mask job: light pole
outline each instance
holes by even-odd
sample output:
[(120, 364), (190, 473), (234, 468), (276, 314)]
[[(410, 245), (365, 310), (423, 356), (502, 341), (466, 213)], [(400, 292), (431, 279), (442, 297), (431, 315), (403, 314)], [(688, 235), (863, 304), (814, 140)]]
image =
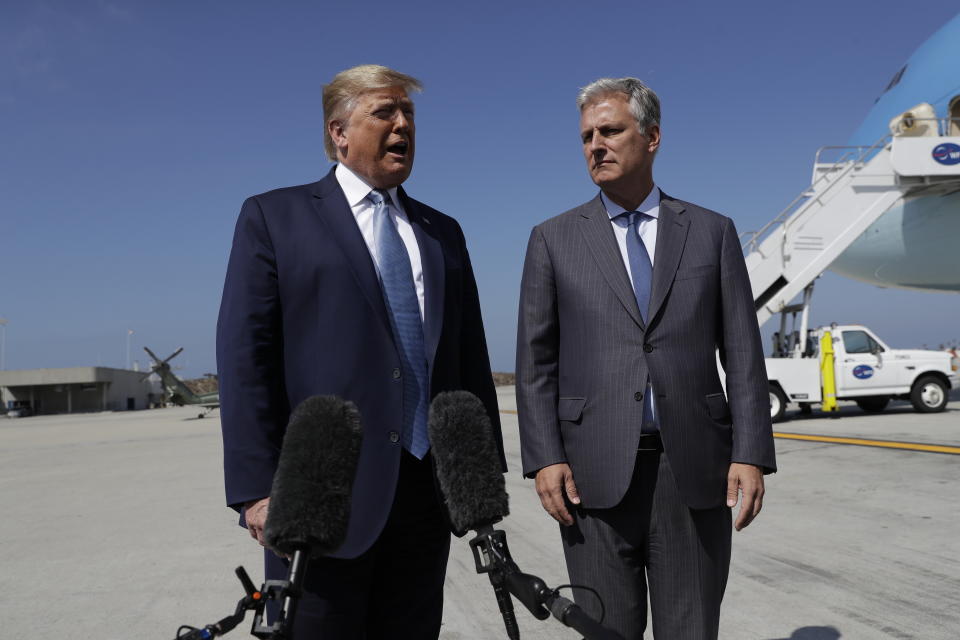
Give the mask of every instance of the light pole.
[(8, 320), (4, 317), (0, 317), (0, 370), (5, 370), (5, 339), (6, 325), (8, 324)]
[(128, 329), (127, 335), (126, 348), (126, 367), (128, 370), (131, 368), (130, 357), (130, 349), (131, 337), (134, 333), (133, 329)]

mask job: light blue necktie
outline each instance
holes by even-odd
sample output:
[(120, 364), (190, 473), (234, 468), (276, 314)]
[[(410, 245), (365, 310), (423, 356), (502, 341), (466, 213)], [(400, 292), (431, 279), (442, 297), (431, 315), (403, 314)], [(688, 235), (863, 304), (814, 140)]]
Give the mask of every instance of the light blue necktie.
[[(648, 313), (652, 282), (653, 267), (648, 253), (639, 232), (639, 222), (642, 216), (648, 216), (642, 212), (633, 211), (620, 214), (628, 219), (627, 236), (627, 251), (633, 286), (638, 307), (645, 324), (649, 325)], [(655, 411), (652, 385), (648, 379), (644, 395), (641, 432), (650, 433), (659, 431), (659, 424)]]
[(366, 197), (374, 203), (373, 229), (383, 295), (401, 360), (401, 375), (403, 387), (403, 425), (401, 433), (401, 445), (420, 460), (425, 456), (430, 446), (427, 428), (428, 402), (428, 371), (421, 316), (409, 255), (389, 212), (390, 196), (385, 191), (374, 190)]

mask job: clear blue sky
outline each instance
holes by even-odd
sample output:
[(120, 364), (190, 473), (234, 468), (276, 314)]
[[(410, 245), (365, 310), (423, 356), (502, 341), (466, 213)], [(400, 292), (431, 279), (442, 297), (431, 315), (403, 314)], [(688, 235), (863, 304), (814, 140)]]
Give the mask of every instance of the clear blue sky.
[[(821, 145), (845, 143), (892, 75), (916, 47), (958, 11), (956, 1), (930, 0), (919, 10), (905, 10), (903, 1), (813, 2), (355, 2), (136, 2), (77, 1), (3, 2), (0, 20), (0, 316), (7, 317), (7, 369), (124, 363), (127, 328), (134, 330), (133, 355), (144, 365), (143, 344), (165, 355), (182, 344), (181, 375), (213, 372), (215, 320), (235, 218), (243, 198), (272, 188), (315, 181), (329, 169), (322, 150), (321, 86), (342, 68), (373, 61), (420, 77), (427, 90), (417, 98), (418, 150), (409, 193), (461, 220), (474, 259), (494, 369), (512, 371), (519, 281), (526, 239), (532, 226), (595, 195), (580, 154), (574, 98), (577, 88), (598, 77), (632, 75), (645, 79), (662, 97), (664, 141), (654, 174), (664, 191), (731, 215), (741, 231), (760, 228), (808, 184), (814, 152)], [(960, 296), (884, 290), (827, 274), (815, 294), (813, 322), (858, 322), (870, 325), (896, 347), (931, 345), (960, 338)]]

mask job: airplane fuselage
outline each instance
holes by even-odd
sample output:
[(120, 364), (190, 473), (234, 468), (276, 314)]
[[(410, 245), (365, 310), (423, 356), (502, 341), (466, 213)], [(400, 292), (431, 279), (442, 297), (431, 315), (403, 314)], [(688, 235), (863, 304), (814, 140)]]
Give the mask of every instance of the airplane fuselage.
[[(848, 277), (880, 286), (943, 292), (960, 292), (960, 191), (949, 193), (909, 194), (872, 224), (831, 266), (831, 270)], [(924, 103), (931, 105), (939, 122), (919, 123), (940, 128), (941, 135), (960, 136), (960, 42), (960, 14), (948, 22), (917, 49), (902, 68), (898, 70), (861, 125), (851, 137), (848, 144), (870, 146), (889, 133), (891, 119)]]
[(867, 229), (829, 268), (836, 273), (861, 281), (881, 286), (940, 292), (949, 291), (960, 292), (960, 192), (942, 196), (924, 196), (909, 198), (894, 207)]

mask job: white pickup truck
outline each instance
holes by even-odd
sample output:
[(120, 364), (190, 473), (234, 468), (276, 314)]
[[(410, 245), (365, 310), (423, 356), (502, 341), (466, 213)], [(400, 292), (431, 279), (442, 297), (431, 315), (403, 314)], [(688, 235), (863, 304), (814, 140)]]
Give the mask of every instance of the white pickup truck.
[[(860, 325), (832, 325), (810, 330), (803, 349), (797, 348), (782, 357), (766, 358), (772, 419), (776, 421), (782, 419), (788, 402), (799, 403), (802, 410), (809, 411), (812, 404), (822, 403), (825, 410), (832, 410), (836, 400), (854, 400), (863, 411), (881, 412), (892, 398), (909, 400), (917, 412), (937, 412), (945, 409), (950, 389), (960, 385), (960, 359), (944, 351), (891, 349), (868, 328)], [(832, 366), (830, 348), (820, 348), (826, 335), (830, 341), (823, 346), (832, 345)]]

